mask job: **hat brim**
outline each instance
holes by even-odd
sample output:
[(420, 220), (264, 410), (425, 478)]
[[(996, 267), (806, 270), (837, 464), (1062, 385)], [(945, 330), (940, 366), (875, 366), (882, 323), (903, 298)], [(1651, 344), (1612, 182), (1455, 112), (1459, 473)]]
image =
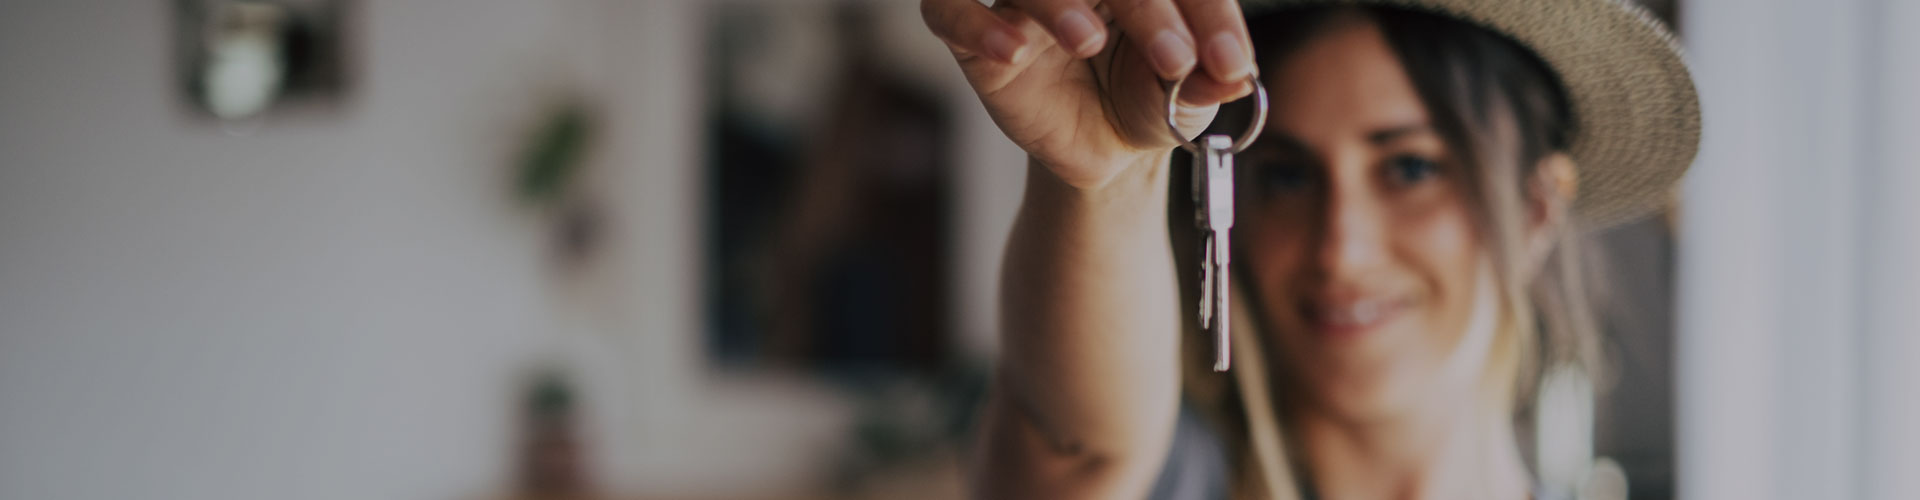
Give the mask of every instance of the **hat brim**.
[(1568, 95), (1576, 125), (1569, 152), (1579, 169), (1579, 193), (1571, 209), (1586, 229), (1602, 228), (1644, 216), (1665, 206), (1671, 189), (1692, 162), (1698, 149), (1701, 127), (1698, 97), (1680, 48), (1673, 35), (1643, 7), (1619, 0), (1242, 0), (1243, 9), (1249, 17), (1292, 7), (1316, 5), (1377, 5), (1422, 10), (1457, 18), (1510, 37), (1531, 50), (1557, 74)]

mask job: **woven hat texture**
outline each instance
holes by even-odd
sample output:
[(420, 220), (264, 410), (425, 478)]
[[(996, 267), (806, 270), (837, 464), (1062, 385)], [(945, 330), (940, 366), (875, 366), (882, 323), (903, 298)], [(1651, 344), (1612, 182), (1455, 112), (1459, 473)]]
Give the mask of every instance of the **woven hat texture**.
[(1602, 228), (1649, 214), (1663, 205), (1673, 184), (1681, 177), (1697, 153), (1701, 127), (1698, 97), (1680, 48), (1671, 32), (1641, 6), (1619, 0), (1242, 0), (1243, 9), (1249, 17), (1293, 6), (1324, 5), (1384, 5), (1420, 10), (1449, 16), (1498, 32), (1530, 49), (1558, 75), (1571, 104), (1576, 129), (1568, 151), (1579, 167), (1579, 194), (1572, 207), (1576, 218), (1588, 229)]

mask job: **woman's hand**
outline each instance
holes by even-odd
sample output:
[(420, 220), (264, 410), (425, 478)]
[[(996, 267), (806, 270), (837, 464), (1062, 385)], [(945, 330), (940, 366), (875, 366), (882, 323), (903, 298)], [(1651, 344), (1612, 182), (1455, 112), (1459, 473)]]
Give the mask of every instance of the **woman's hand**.
[[(1187, 137), (1199, 133), (1214, 116), (1219, 104), (1248, 94), (1255, 66), (1244, 20), (1236, 0), (999, 0), (991, 9), (975, 0), (921, 0), (926, 24), (950, 47), (967, 79), (1002, 132), (1064, 182), (1079, 189), (1098, 189), (1127, 167), (1160, 158), (1180, 142), (1165, 127), (1166, 97), (1161, 83), (1194, 73), (1183, 86), (1177, 122)], [(1102, 20), (1111, 17), (1114, 31)]]

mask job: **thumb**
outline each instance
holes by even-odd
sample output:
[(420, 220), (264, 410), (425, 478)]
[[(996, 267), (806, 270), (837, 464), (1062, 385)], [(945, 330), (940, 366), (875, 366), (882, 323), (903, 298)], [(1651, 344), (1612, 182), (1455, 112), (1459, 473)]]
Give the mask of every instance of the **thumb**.
[[(1183, 139), (1190, 139), (1203, 132), (1218, 115), (1220, 106), (1252, 95), (1256, 90), (1257, 76), (1230, 83), (1222, 82), (1207, 73), (1196, 71), (1188, 75), (1184, 80), (1169, 85), (1169, 94), (1177, 93), (1173, 113), (1174, 123), (1178, 125)], [(1263, 94), (1260, 101), (1252, 105), (1265, 106)], [(1258, 117), (1264, 120), (1264, 112)]]

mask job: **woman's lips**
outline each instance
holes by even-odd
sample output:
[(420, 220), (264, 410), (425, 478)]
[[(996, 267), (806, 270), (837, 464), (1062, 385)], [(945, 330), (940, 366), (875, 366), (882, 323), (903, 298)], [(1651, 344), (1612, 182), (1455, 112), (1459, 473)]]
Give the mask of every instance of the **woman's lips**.
[(1396, 318), (1407, 310), (1407, 301), (1389, 298), (1366, 298), (1362, 299), (1312, 301), (1304, 307), (1307, 321), (1314, 332), (1331, 337), (1349, 337), (1358, 336), (1374, 330)]

